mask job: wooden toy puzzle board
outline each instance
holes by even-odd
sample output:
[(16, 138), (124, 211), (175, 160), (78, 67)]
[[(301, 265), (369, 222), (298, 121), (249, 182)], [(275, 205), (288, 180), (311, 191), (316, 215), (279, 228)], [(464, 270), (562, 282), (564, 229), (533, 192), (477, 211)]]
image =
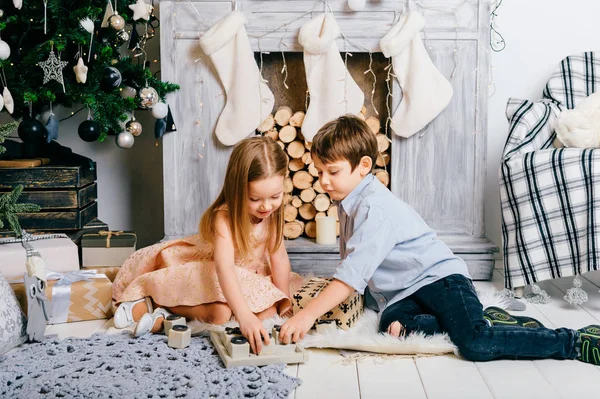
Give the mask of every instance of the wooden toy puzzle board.
[(232, 346), (231, 339), (235, 337), (241, 337), (241, 335), (228, 334), (223, 331), (210, 331), (210, 338), (226, 368), (241, 366), (261, 366), (273, 364), (289, 363), (303, 363), (308, 361), (308, 352), (300, 345), (296, 344), (282, 345), (278, 343), (276, 339), (272, 338), (269, 346), (263, 346), (263, 350), (259, 356), (248, 351), (237, 355), (231, 356), (230, 351)]

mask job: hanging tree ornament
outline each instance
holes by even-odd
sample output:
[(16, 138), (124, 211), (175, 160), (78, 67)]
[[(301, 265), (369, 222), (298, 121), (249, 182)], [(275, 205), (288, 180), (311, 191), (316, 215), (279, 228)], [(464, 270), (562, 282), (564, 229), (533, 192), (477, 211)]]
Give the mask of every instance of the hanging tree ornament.
[(138, 136), (142, 133), (142, 125), (136, 119), (132, 111), (132, 119), (125, 124), (126, 131), (130, 132), (133, 136), (137, 137)]
[(125, 29), (121, 29), (123, 30), (118, 31), (116, 35), (117, 39), (117, 43), (120, 45), (123, 44), (129, 40), (129, 34)]
[(23, 1), (21, 0), (13, 0), (14, 7), (19, 10), (22, 8)]
[(136, 97), (137, 92), (136, 89), (133, 88), (129, 86), (125, 86), (120, 89), (120, 96), (123, 98), (132, 98)]
[(101, 24), (101, 28), (106, 28), (109, 26), (108, 21), (111, 16), (115, 14), (115, 12), (113, 8), (111, 0), (107, 0), (107, 5), (103, 19)]
[(60, 61), (60, 58), (57, 58), (54, 52), (52, 43), (51, 47), (51, 51), (49, 57), (46, 61), (39, 62), (39, 66), (43, 69), (44, 73), (44, 77), (43, 84), (45, 84), (51, 80), (55, 80), (62, 84), (64, 94), (66, 92), (64, 84), (63, 75), (62, 69), (69, 63), (65, 61)]
[(14, 110), (14, 101), (12, 96), (8, 88), (5, 83), (4, 87), (3, 92), (2, 98), (3, 97), (4, 106), (7, 111), (9, 114), (13, 114)]
[(166, 119), (166, 132), (173, 132), (177, 130), (171, 110), (169, 105), (168, 107), (168, 113)]
[(133, 20), (136, 21), (141, 18), (147, 20), (149, 20), (151, 13), (153, 9), (153, 6), (145, 3), (144, 0), (136, 0), (138, 1), (134, 4), (128, 6), (134, 12), (133, 16)]
[(120, 86), (122, 82), (122, 76), (120, 72), (117, 68), (113, 67), (106, 67), (104, 70), (104, 74), (100, 82), (100, 87), (105, 91), (110, 91)]
[(14, 110), (14, 101), (12, 96), (8, 88), (7, 80), (3, 69), (2, 67), (0, 77), (0, 83), (4, 87), (2, 95), (0, 97), (0, 112), (4, 106), (9, 114), (12, 114)]
[(133, 145), (135, 140), (133, 134), (127, 131), (123, 132), (119, 133), (116, 138), (116, 142), (117, 146), (123, 149), (127, 149), (132, 147)]
[(87, 80), (88, 67), (85, 65), (83, 60), (80, 56), (77, 63), (73, 68), (76, 78), (77, 83), (80, 83), (85, 84)]
[(46, 130), (44, 126), (41, 122), (37, 120), (32, 117), (32, 104), (33, 103), (29, 102), (29, 115), (23, 119), (18, 128), (18, 135), (21, 140), (25, 143), (29, 143), (42, 142), (46, 136)]
[(89, 18), (87, 17), (80, 20), (80, 24), (90, 35), (90, 41), (88, 55), (88, 63), (90, 62), (90, 58), (92, 50), (92, 46), (94, 30), (94, 22)]
[(101, 128), (99, 124), (91, 119), (91, 114), (88, 108), (88, 119), (84, 121), (79, 125), (78, 130), (78, 134), (80, 138), (84, 141), (89, 142), (94, 142), (100, 137), (101, 133)]
[(128, 46), (129, 51), (130, 50), (134, 50), (136, 48), (140, 41), (140, 36), (138, 32), (137, 33), (136, 25), (134, 24), (131, 32), (130, 39)]
[(125, 26), (125, 21), (123, 17), (119, 15), (117, 11), (115, 11), (115, 12), (108, 20), (108, 25), (113, 29), (116, 31), (121, 31)]
[(152, 113), (153, 117), (157, 119), (161, 119), (166, 117), (168, 113), (168, 105), (162, 102), (158, 102), (153, 108), (152, 106)]
[(49, 143), (53, 141), (51, 140), (55, 140), (58, 139), (58, 133), (59, 123), (54, 114), (52, 110), (52, 103), (50, 103), (50, 115), (46, 123), (46, 142)]
[(155, 123), (155, 137), (157, 141), (157, 146), (158, 144), (158, 139), (162, 138), (166, 130), (167, 124), (166, 122), (166, 118), (160, 118), (162, 119), (157, 119)]
[(4, 41), (0, 39), (0, 60), (5, 60), (9, 58), (11, 51), (9, 45)]
[(159, 96), (157, 92), (154, 88), (150, 87), (145, 87), (140, 90), (139, 97), (141, 102), (140, 106), (146, 109), (154, 107), (159, 101)]

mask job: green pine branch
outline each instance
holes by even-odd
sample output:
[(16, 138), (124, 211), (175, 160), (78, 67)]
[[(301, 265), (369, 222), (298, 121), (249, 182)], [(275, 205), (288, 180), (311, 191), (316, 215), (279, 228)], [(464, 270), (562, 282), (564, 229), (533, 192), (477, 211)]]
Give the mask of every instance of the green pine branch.
[(3, 194), (0, 198), (0, 228), (4, 228), (5, 225), (3, 219), (7, 221), (12, 231), (19, 237), (22, 235), (22, 229), (19, 223), (18, 216), (19, 213), (33, 212), (37, 212), (41, 209), (38, 205), (29, 203), (19, 203), (17, 202), (23, 190), (23, 185), (19, 185), (14, 188), (12, 192)]
[(13, 122), (2, 125), (0, 125), (0, 154), (4, 153), (7, 149), (2, 145), (9, 136), (11, 132), (12, 132), (17, 129), (18, 125), (18, 122)]

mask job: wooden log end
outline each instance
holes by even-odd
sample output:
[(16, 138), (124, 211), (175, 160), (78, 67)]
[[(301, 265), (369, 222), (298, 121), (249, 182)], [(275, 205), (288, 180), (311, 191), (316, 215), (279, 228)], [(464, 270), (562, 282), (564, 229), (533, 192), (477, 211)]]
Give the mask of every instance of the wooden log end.
[(287, 126), (289, 123), (289, 121), (293, 114), (293, 112), (291, 108), (287, 106), (283, 106), (279, 108), (278, 109), (274, 115), (274, 120), (277, 125), (282, 126)]

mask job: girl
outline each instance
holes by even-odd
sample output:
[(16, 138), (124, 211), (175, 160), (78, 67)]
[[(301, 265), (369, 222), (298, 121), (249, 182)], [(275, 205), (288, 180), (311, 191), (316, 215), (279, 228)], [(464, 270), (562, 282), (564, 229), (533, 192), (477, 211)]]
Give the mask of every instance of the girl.
[[(124, 328), (138, 321), (135, 332), (136, 336), (161, 330), (164, 318), (170, 312), (208, 323), (223, 324), (234, 315), (239, 323), (243, 335), (248, 339), (253, 351), (259, 354), (263, 341), (268, 344), (270, 338), (260, 321), (276, 314), (282, 315), (291, 309), (290, 294), (302, 285), (301, 276), (291, 272), (289, 259), (283, 243), (283, 186), (287, 170), (288, 158), (276, 142), (267, 137), (253, 137), (240, 142), (234, 149), (228, 164), (223, 189), (213, 204), (206, 210), (200, 222), (199, 235), (157, 244), (137, 251), (122, 266), (113, 285), (113, 300), (119, 304), (114, 317), (115, 328)], [(157, 308), (152, 314), (152, 300)]]

